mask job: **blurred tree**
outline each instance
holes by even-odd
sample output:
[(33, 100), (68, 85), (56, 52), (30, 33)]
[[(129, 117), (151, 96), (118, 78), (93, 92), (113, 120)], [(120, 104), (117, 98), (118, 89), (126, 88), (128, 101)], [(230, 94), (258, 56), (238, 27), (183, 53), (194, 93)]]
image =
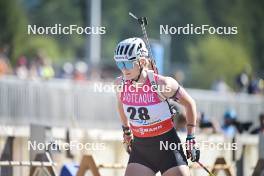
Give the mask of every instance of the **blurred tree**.
[[(248, 64), (251, 64), (256, 70), (264, 72), (264, 20), (262, 19), (264, 15), (264, 1), (260, 0), (224, 0), (220, 1), (216, 0), (191, 0), (187, 1), (175, 0), (167, 0), (163, 1), (157, 0), (135, 0), (131, 1), (113, 0), (102, 1), (102, 26), (106, 26), (106, 34), (102, 36), (102, 49), (103, 63), (107, 62), (113, 64), (111, 59), (116, 45), (119, 41), (125, 38), (135, 36), (142, 36), (140, 27), (129, 17), (128, 12), (133, 12), (139, 16), (147, 16), (149, 20), (149, 24), (147, 27), (149, 38), (159, 39), (160, 35), (160, 25), (179, 26), (184, 26), (187, 24), (193, 24), (197, 26), (204, 24), (215, 26), (238, 26), (238, 35), (171, 35), (171, 59), (174, 63), (187, 65), (191, 64), (191, 68), (199, 63), (194, 64), (193, 55), (194, 51), (200, 57), (204, 56), (212, 58), (213, 52), (206, 53), (204, 48), (207, 43), (212, 43), (212, 47), (219, 44), (218, 51), (216, 47), (212, 48), (218, 59), (220, 50), (224, 48), (229, 53), (238, 53), (239, 57), (246, 58)], [(36, 46), (42, 46), (49, 45), (54, 46), (54, 51), (47, 46), (48, 53), (52, 53), (52, 57), (64, 58), (81, 57), (85, 56), (85, 36), (81, 35), (57, 35), (49, 36), (46, 40), (42, 37), (36, 36), (33, 39), (24, 32), (26, 24), (35, 24), (39, 26), (51, 26), (55, 24), (62, 24), (62, 26), (67, 26), (71, 24), (76, 24), (82, 26), (89, 26), (89, 5), (87, 0), (60, 0), (56, 1), (48, 0), (10, 0), (8, 1), (0, 1), (0, 45), (9, 47), (9, 55), (14, 59), (25, 51), (32, 53), (37, 49), (31, 42), (37, 42)], [(233, 76), (233, 72), (228, 72), (224, 75), (228, 77)], [(209, 81), (202, 86), (203, 87), (208, 87)], [(211, 80), (215, 80), (217, 75), (212, 76)], [(235, 51), (229, 51), (229, 46)], [(245, 56), (239, 55), (242, 51)], [(24, 6), (27, 10), (25, 16)], [(234, 47), (230, 43), (235, 45)]]
[[(107, 30), (107, 35), (103, 35), (103, 56), (106, 58), (112, 58), (115, 47), (117, 43), (121, 40), (126, 38), (135, 36), (142, 37), (141, 27), (128, 15), (129, 11), (133, 12), (138, 16), (147, 16), (149, 23), (147, 27), (149, 38), (160, 39), (160, 25), (179, 26), (184, 26), (189, 23), (190, 24), (192, 23), (197, 25), (209, 23), (209, 19), (207, 15), (206, 11), (204, 7), (204, 0), (193, 0), (189, 1), (171, 0), (162, 1), (158, 0), (148, 0), (144, 1), (140, 0), (128, 1), (116, 0), (114, 1), (103, 1), (102, 12), (103, 22), (103, 26), (106, 26)], [(174, 61), (188, 63), (188, 58), (186, 54), (186, 45), (190, 42), (192, 42), (201, 36), (191, 35), (172, 35), (172, 55)]]
[[(11, 58), (12, 63), (15, 64), (19, 56), (24, 55), (29, 56), (29, 58), (33, 58), (36, 53), (40, 50), (46, 54), (49, 58), (54, 59), (58, 61), (59, 58), (64, 58), (61, 56), (66, 56), (73, 55), (72, 50), (66, 50), (63, 52), (61, 52), (63, 47), (60, 47), (55, 39), (52, 39), (45, 35), (41, 36), (28, 35), (27, 32), (28, 19), (25, 13), (23, 4), (19, 1), (15, 0), (11, 0), (9, 1), (0, 1), (0, 48), (4, 48), (4, 50), (7, 50), (7, 56)], [(74, 39), (73, 42), (74, 44)]]
[[(51, 0), (37, 0), (39, 1), (29, 0), (31, 1), (24, 0), (27, 10), (28, 17), (30, 22), (30, 24), (34, 24), (38, 26), (53, 26), (56, 24), (61, 24), (62, 27), (67, 26), (73, 25), (84, 26), (86, 25), (85, 21), (87, 16), (85, 0), (59, 0), (55, 1)], [(69, 51), (67, 52), (62, 52), (61, 55), (62, 58), (67, 58), (84, 57), (84, 50), (85, 44), (84, 46), (85, 37), (81, 35), (75, 34), (67, 35), (61, 34), (59, 35), (55, 35), (49, 36), (57, 40), (55, 41), (59, 42), (59, 48), (64, 51)]]
[[(248, 39), (244, 41), (244, 44), (248, 46), (252, 55), (252, 62), (253, 62), (256, 69), (259, 73), (262, 73), (262, 79), (264, 76), (264, 19), (263, 21), (264, 13), (264, 1), (260, 0), (256, 0), (252, 1), (248, 0), (243, 0), (244, 4), (243, 4), (245, 8), (242, 10), (241, 8), (240, 14), (247, 12), (247, 18), (240, 18), (242, 21), (240, 25), (242, 29), (246, 30), (246, 36)], [(249, 42), (246, 41), (251, 41)]]
[(198, 41), (196, 45), (191, 45), (188, 47), (188, 51), (191, 61), (190, 65), (192, 85), (196, 87), (203, 88), (210, 88), (212, 82), (219, 78), (223, 78), (230, 86), (234, 86), (234, 82), (235, 76), (243, 70), (251, 65), (249, 56), (240, 44), (226, 39), (222, 39), (218, 37), (208, 37)]
[[(59, 62), (61, 58), (61, 51), (58, 45), (58, 44), (54, 38), (45, 36), (32, 36), (34, 37), (30, 37), (27, 42), (27, 46), (24, 51), (25, 55), (30, 58), (32, 58), (39, 54), (39, 53), (43, 53), (50, 59), (56, 62)], [(68, 51), (63, 51), (66, 52), (70, 52)]]
[(16, 0), (11, 0), (7, 1), (0, 1), (0, 48), (7, 51), (7, 56), (11, 58), (12, 63), (14, 63), (17, 57), (23, 53), (24, 46), (26, 39), (26, 29), (25, 27), (27, 23), (27, 20), (22, 5)]
[(254, 1), (246, 0), (224, 0), (220, 1), (216, 0), (206, 0), (206, 8), (208, 12), (208, 15), (211, 19), (213, 25), (232, 26), (238, 26), (238, 34), (234, 36), (226, 36), (230, 39), (236, 39), (238, 43), (243, 46), (246, 51), (251, 57), (251, 63), (255, 68), (255, 70), (264, 73), (264, 49), (263, 51), (264, 45), (264, 22), (263, 18), (264, 14), (264, 1), (260, 0), (252, 0)]

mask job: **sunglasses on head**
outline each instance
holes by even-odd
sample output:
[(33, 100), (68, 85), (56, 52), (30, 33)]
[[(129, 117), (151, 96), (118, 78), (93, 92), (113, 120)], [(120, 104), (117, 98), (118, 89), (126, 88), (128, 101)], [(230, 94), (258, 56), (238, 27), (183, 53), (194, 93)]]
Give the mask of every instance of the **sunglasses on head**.
[(134, 68), (134, 61), (117, 61), (116, 64), (117, 66), (120, 70), (127, 69), (129, 70)]

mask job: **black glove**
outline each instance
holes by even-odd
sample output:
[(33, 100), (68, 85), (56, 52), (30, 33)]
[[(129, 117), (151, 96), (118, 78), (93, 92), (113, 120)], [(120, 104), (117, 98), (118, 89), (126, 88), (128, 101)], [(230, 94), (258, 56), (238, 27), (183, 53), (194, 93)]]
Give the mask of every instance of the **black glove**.
[(199, 161), (200, 157), (200, 150), (196, 147), (195, 146), (196, 143), (195, 138), (193, 135), (188, 135), (186, 139), (186, 149), (187, 159), (189, 159), (190, 158), (192, 162), (196, 162)]

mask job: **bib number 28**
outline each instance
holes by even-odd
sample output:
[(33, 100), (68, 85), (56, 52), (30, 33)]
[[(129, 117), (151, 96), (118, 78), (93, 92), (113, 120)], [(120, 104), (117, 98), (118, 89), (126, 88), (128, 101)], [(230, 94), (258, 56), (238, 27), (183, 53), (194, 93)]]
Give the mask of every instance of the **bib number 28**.
[[(128, 107), (127, 110), (128, 113), (130, 113), (130, 119), (133, 120), (140, 120), (138, 119), (143, 120), (149, 120), (150, 118), (150, 116), (148, 114), (148, 109), (144, 107), (141, 107), (137, 109), (134, 107)], [(136, 118), (137, 115), (139, 119)]]

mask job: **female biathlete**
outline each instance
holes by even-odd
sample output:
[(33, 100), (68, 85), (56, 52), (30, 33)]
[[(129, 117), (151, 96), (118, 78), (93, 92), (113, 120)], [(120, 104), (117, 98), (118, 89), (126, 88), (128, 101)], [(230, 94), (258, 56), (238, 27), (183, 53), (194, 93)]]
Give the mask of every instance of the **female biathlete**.
[[(118, 106), (118, 110), (122, 124), (124, 141), (127, 146), (127, 150), (130, 155), (127, 167), (125, 172), (125, 176), (154, 176), (159, 170), (163, 176), (190, 176), (189, 166), (188, 168), (187, 158), (194, 162), (199, 160), (199, 150), (195, 148), (195, 137), (194, 137), (196, 122), (196, 106), (195, 102), (181, 86), (172, 78), (159, 75), (148, 69), (152, 66), (148, 55), (148, 51), (143, 40), (139, 38), (130, 38), (120, 42), (116, 48), (114, 58), (118, 67), (121, 71), (123, 76), (116, 78)], [(187, 159), (180, 144), (181, 142), (173, 126), (172, 115), (170, 107), (167, 99), (174, 99), (185, 107), (187, 119), (187, 130), (186, 147)]]

